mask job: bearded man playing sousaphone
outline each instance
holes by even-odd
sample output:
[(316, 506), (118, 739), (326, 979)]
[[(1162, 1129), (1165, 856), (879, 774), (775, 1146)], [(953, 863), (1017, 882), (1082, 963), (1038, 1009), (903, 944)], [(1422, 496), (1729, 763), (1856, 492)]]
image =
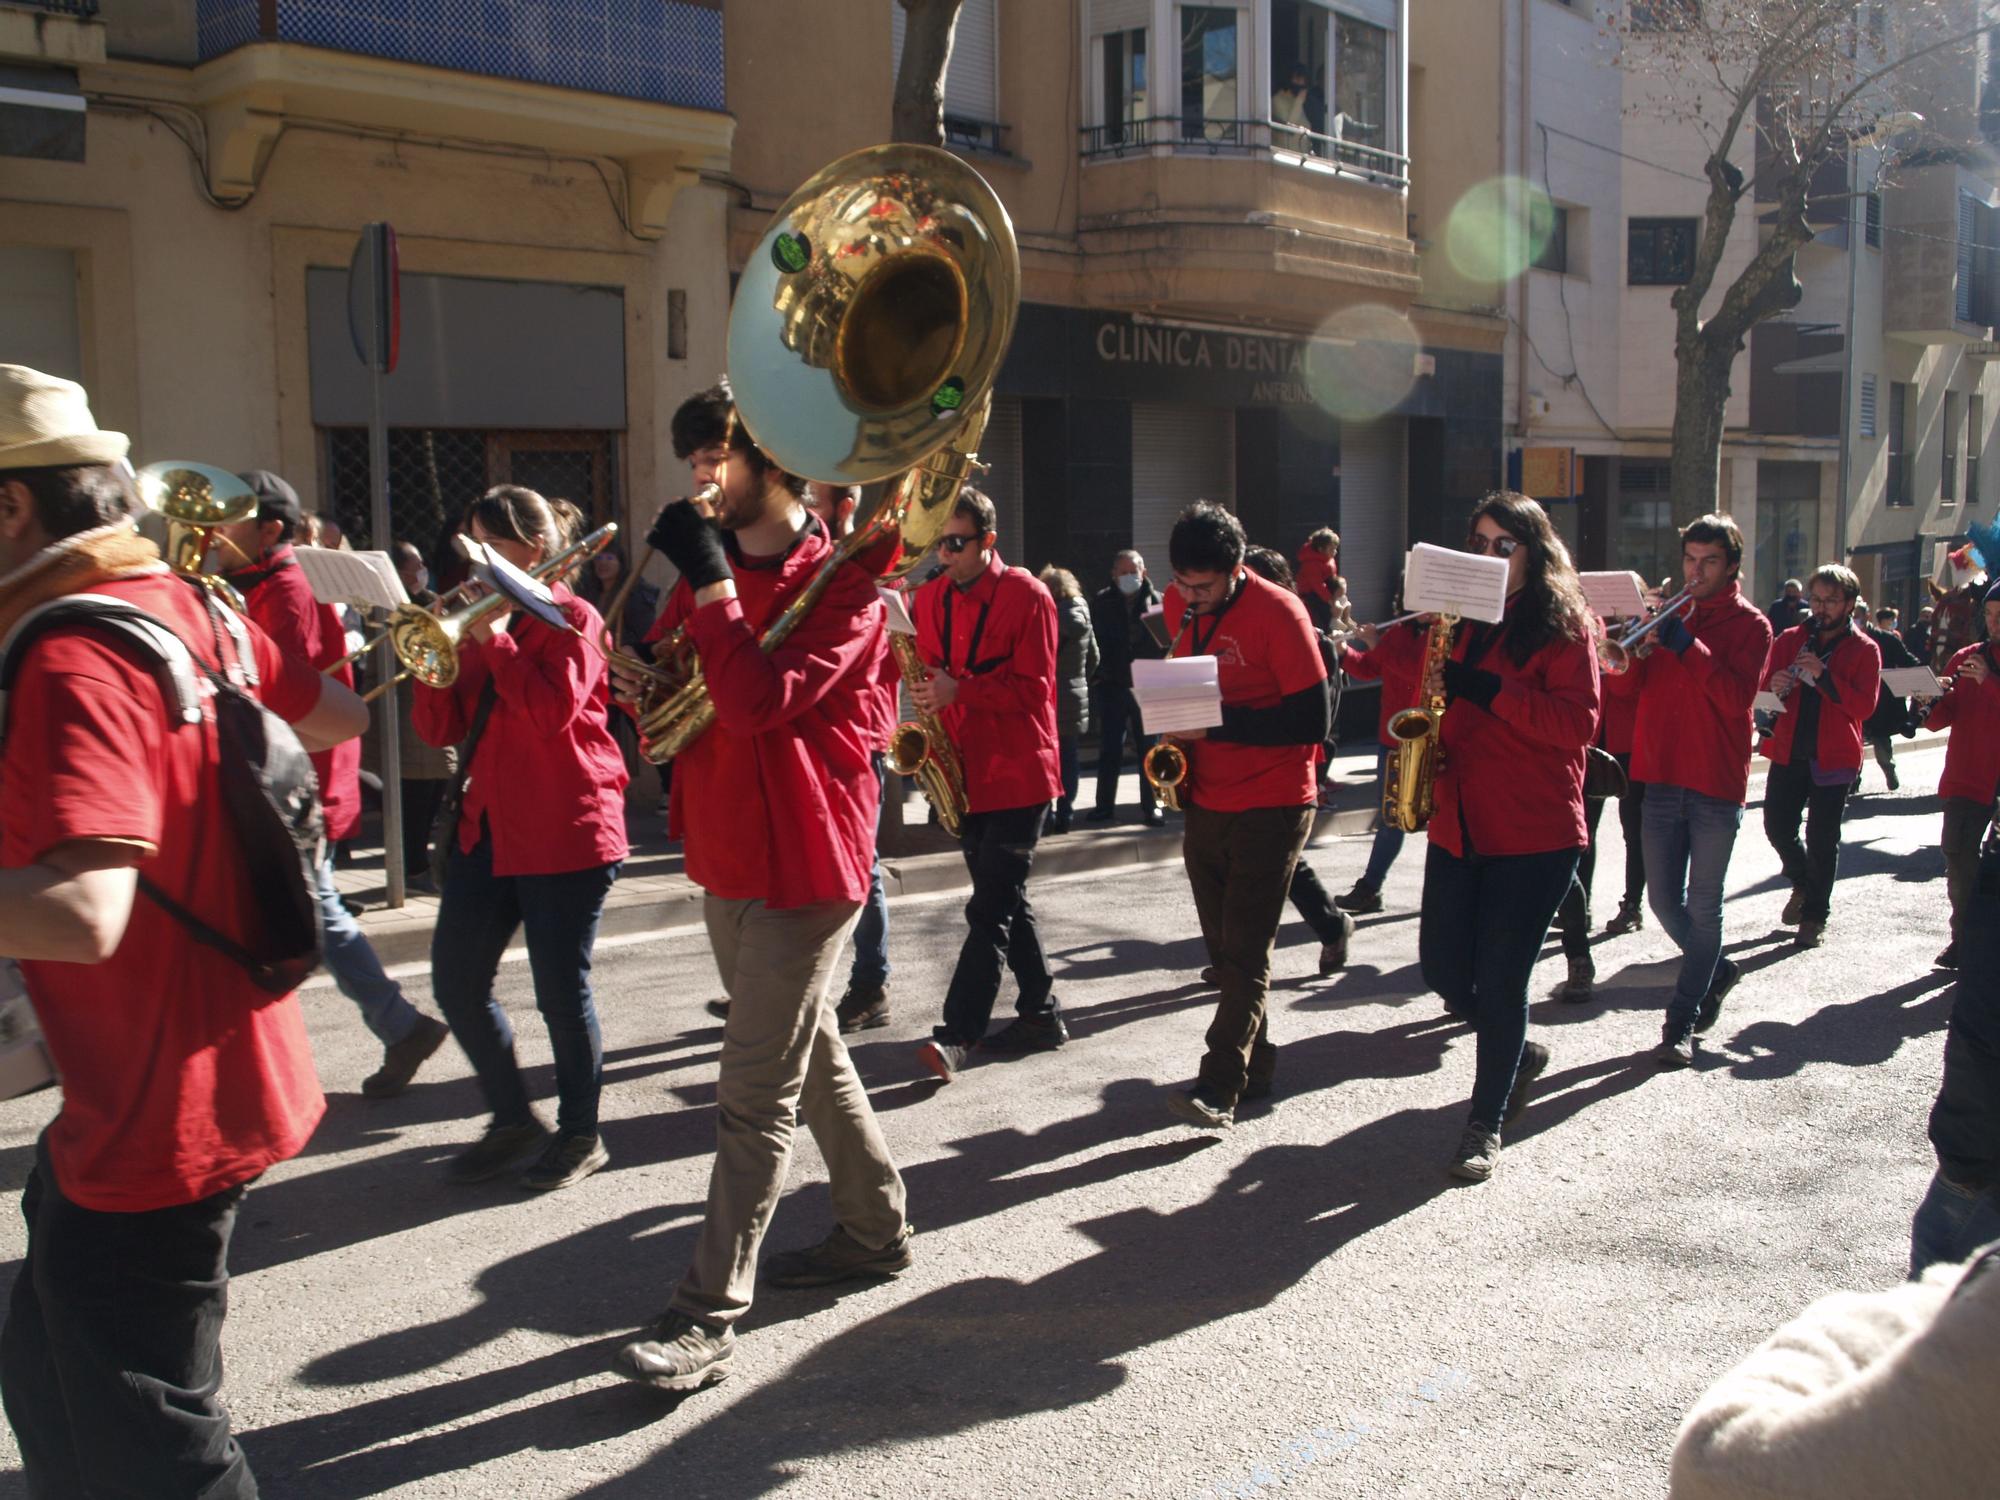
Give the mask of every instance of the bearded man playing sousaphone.
[[(767, 1285), (818, 1286), (859, 1277), (895, 1277), (911, 1265), (904, 1187), (839, 1032), (828, 984), (869, 889), (879, 791), (870, 758), (876, 716), (870, 705), (886, 645), (874, 578), (848, 561), (782, 645), (766, 654), (760, 635), (807, 587), (835, 545), (801, 500), (804, 483), (762, 453), (736, 418), (729, 388), (719, 385), (688, 399), (671, 421), (676, 455), (689, 461), (697, 486), (717, 486), (713, 517), (685, 499), (664, 507), (647, 540), (682, 574), (652, 635), (655, 641), (684, 626), (706, 680), (716, 720), (678, 756), (671, 799), (671, 829), (685, 843), (687, 875), (705, 889), (704, 918), (728, 1000), (717, 1090), (718, 1141), (704, 1220), (693, 1261), (663, 1316), (617, 1353), (619, 1374), (667, 1390), (692, 1390), (728, 1375), (734, 1351), (733, 1325), (750, 1306), (758, 1250), (785, 1182), (796, 1119), (802, 1116), (828, 1165), (837, 1226), (822, 1244), (773, 1257), (764, 1270)], [(619, 697), (631, 703), (644, 688), (637, 674), (613, 662)]]

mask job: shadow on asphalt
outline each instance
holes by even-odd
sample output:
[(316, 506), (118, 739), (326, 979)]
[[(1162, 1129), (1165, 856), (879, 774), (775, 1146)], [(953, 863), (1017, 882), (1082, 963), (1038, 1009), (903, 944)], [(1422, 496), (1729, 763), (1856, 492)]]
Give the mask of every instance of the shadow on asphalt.
[(1767, 1081), (1791, 1077), (1810, 1063), (1826, 1063), (1850, 1067), (1870, 1067), (1891, 1058), (1906, 1041), (1943, 1029), (1949, 1019), (1956, 976), (1952, 971), (1936, 970), (1877, 993), (1843, 1003), (1823, 1006), (1802, 1021), (1756, 1020), (1727, 1036), (1730, 1049), (1750, 1056), (1730, 1061), (1729, 1070), (1740, 1079)]

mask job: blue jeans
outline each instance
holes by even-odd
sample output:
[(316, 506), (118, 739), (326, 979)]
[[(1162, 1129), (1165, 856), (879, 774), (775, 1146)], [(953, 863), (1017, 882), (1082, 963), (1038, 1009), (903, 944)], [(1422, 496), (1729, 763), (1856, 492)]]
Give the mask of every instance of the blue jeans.
[[(1361, 880), (1362, 884), (1378, 889), (1382, 886), (1393, 864), (1401, 852), (1406, 834), (1379, 817), (1370, 852)], [(1380, 800), (1380, 793), (1386, 779), (1386, 769), (1389, 752), (1385, 747), (1378, 749), (1378, 807)]]
[(322, 937), (322, 960), (340, 992), (356, 1003), (370, 1032), (387, 1047), (410, 1037), (422, 1017), (404, 996), (399, 984), (387, 976), (368, 939), (340, 900), (329, 846), (314, 871)]
[(1453, 1015), (1475, 1027), (1477, 1068), (1467, 1122), (1498, 1130), (1527, 1039), (1530, 976), (1555, 913), (1574, 880), (1579, 851), (1572, 849), (1521, 855), (1456, 857), (1433, 841), (1428, 848), (1419, 930), (1419, 956), (1422, 975)]
[(1672, 784), (1648, 784), (1642, 811), (1646, 880), (1652, 909), (1663, 928), (1683, 951), (1683, 961), (1665, 1019), (1664, 1034), (1674, 1040), (1692, 1029), (1701, 1002), (1710, 987), (1721, 954), (1724, 879), (1744, 810), (1740, 805)]
[[(878, 989), (886, 985), (891, 969), (887, 946), (888, 930), (888, 911), (879, 848), (882, 815), (878, 804), (877, 849), (871, 872), (869, 891), (854, 931), (854, 954), (850, 970), (849, 985), (852, 989)], [(886, 799), (887, 771), (885, 753), (876, 750), (871, 756), (880, 791)], [(900, 795), (903, 780), (899, 776), (897, 783)]]
[(473, 1068), (497, 1125), (519, 1125), (534, 1116), (514, 1053), (512, 1027), (492, 991), (499, 963), (516, 930), (524, 929), (537, 1002), (551, 1038), (559, 1102), (557, 1128), (564, 1133), (592, 1133), (597, 1129), (603, 1046), (589, 981), (595, 935), (603, 903), (621, 866), (617, 863), (551, 875), (499, 877), (492, 872), (491, 837), (484, 837), (470, 853), (451, 848), (432, 948), (434, 993)]
[(1951, 1264), (1965, 1261), (1974, 1250), (2000, 1239), (2000, 1194), (1990, 1187), (1975, 1192), (1949, 1183), (1935, 1171), (1930, 1187), (1913, 1216), (1909, 1278), (1916, 1279), (1932, 1264)]

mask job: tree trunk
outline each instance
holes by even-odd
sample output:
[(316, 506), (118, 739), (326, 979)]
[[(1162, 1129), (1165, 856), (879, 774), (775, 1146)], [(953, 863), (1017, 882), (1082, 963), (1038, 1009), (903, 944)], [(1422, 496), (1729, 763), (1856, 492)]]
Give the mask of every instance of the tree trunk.
[(1720, 455), (1736, 340), (1713, 340), (1705, 332), (1680, 349), (1677, 360), (1676, 396), (1671, 453), (1670, 486), (1671, 516), (1677, 530), (1707, 512), (1726, 509), (1720, 498)]
[(892, 116), (893, 141), (942, 146), (944, 142), (943, 113), (945, 77), (962, 0), (899, 0), (906, 14), (906, 32), (897, 74)]

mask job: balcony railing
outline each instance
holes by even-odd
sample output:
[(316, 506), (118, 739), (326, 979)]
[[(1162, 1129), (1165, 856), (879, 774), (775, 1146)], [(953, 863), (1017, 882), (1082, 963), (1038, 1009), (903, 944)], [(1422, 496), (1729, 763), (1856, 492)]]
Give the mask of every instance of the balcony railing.
[(959, 150), (972, 150), (997, 155), (1012, 155), (1006, 139), (1011, 129), (1009, 125), (953, 114), (947, 110), (942, 119), (946, 145)]
[(1408, 158), (1381, 148), (1264, 119), (1232, 119), (1158, 116), (1082, 127), (1082, 156), (1088, 160), (1144, 155), (1161, 148), (1178, 154), (1267, 155), (1393, 187), (1408, 186)]
[(99, 10), (99, 0), (21, 0), (28, 8), (87, 20), (95, 18)]

